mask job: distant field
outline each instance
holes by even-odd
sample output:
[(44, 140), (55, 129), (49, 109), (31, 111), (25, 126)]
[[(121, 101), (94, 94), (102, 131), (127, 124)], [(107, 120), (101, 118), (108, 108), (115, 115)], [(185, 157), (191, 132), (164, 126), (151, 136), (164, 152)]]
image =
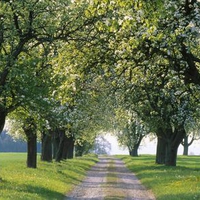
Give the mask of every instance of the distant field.
[(0, 199), (29, 200), (39, 200), (43, 199), (56, 200), (63, 199), (65, 194), (76, 184), (80, 182), (83, 178), (86, 172), (97, 160), (97, 158), (93, 156), (73, 159), (69, 160), (59, 163), (51, 163), (41, 162), (38, 155), (38, 169), (30, 169), (26, 168), (26, 153), (0, 153)]
[(181, 156), (178, 157), (177, 167), (167, 167), (162, 165), (158, 165), (154, 164), (155, 162), (155, 156), (149, 155), (143, 155), (135, 158), (128, 156), (117, 156), (123, 159), (131, 171), (133, 171), (141, 181), (147, 188), (151, 189), (156, 196), (156, 200), (200, 200), (200, 156), (187, 156), (189, 157)]

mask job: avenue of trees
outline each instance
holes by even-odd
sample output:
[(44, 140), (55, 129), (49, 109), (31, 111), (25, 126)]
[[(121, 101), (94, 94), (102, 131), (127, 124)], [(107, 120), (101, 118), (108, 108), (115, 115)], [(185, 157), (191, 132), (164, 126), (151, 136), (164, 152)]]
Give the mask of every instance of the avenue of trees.
[(77, 156), (89, 151), (94, 144), (99, 132), (115, 132), (121, 144), (128, 146), (131, 155), (137, 155), (137, 149), (143, 137), (150, 133), (156, 135), (157, 141), (156, 163), (171, 166), (176, 166), (177, 151), (179, 146), (189, 133), (195, 132), (198, 137), (200, 109), (200, 2), (196, 0), (158, 0), (152, 1), (134, 0), (60, 0), (52, 1), (44, 0), (10, 1), (5, 0), (0, 2), (0, 132), (4, 129), (5, 121), (9, 119), (9, 128), (13, 134), (23, 135), (27, 141), (28, 147), (27, 166), (36, 168), (37, 164), (36, 154), (38, 139), (42, 142), (41, 160), (48, 161), (54, 159), (59, 162), (63, 159), (73, 158), (74, 146), (77, 151)]

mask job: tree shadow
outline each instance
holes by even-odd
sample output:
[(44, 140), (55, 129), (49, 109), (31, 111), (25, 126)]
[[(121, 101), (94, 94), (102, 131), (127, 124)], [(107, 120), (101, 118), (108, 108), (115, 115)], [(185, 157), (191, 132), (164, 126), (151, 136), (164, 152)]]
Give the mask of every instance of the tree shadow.
[(24, 188), (25, 188), (25, 192), (32, 194), (32, 193), (35, 194), (43, 199), (63, 199), (64, 197), (64, 195), (63, 194), (58, 192), (51, 189), (51, 190), (44, 187), (39, 186), (25, 185), (21, 186)]
[(8, 182), (1, 177), (0, 178), (0, 183), (5, 183)]
[(200, 192), (199, 194), (193, 193), (192, 196), (190, 192), (190, 194), (187, 194), (187, 190), (185, 193), (176, 194), (172, 195), (174, 194), (168, 194), (160, 196), (159, 195), (159, 200), (167, 200), (165, 199), (174, 200), (187, 200), (191, 199), (198, 200), (200, 199)]

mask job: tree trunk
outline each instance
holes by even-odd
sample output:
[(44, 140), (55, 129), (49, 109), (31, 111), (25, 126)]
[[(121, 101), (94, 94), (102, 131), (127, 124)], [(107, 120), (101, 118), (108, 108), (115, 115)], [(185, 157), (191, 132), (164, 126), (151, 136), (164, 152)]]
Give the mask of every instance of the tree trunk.
[(33, 135), (28, 137), (27, 140), (27, 165), (28, 168), (36, 168), (37, 166), (37, 139), (36, 134)]
[(139, 146), (133, 146), (135, 147), (131, 150), (130, 151), (130, 156), (134, 157), (138, 157), (138, 150)]
[(138, 139), (137, 137), (137, 141), (132, 147), (128, 147), (130, 156), (137, 157), (138, 155), (138, 150), (142, 140), (144, 136), (143, 135), (139, 135)]
[(176, 128), (175, 128), (174, 132), (170, 131), (172, 132), (168, 134), (170, 136), (167, 141), (166, 152), (166, 156), (165, 165), (168, 166), (176, 166), (177, 154), (178, 148), (186, 134), (184, 127), (185, 126), (180, 126)]
[(0, 135), (4, 127), (5, 123), (5, 121), (7, 113), (5, 108), (1, 103), (0, 106)]
[(72, 135), (69, 139), (68, 137), (69, 141), (68, 155), (67, 158), (70, 159), (72, 159), (74, 156), (74, 139)]
[(190, 136), (186, 135), (184, 138), (183, 147), (183, 155), (188, 156), (189, 146), (188, 141), (188, 137)]
[(58, 130), (54, 130), (52, 134), (52, 139), (53, 153), (53, 159), (56, 159), (56, 155), (58, 151), (60, 140), (59, 135), (59, 131)]
[(68, 139), (66, 135), (64, 135), (63, 141), (64, 139), (63, 144), (62, 153), (61, 158), (65, 160), (67, 159), (68, 155), (69, 144), (68, 143)]
[(56, 159), (55, 157), (56, 162), (60, 162), (63, 158), (63, 152), (65, 141), (65, 136), (66, 138), (65, 133), (65, 131), (63, 130), (59, 130), (59, 144), (58, 149), (56, 153)]
[(173, 145), (172, 141), (168, 140), (170, 141), (167, 141), (166, 146), (166, 154), (165, 165), (168, 166), (176, 166), (177, 154), (178, 149), (178, 145)]
[(43, 132), (42, 135), (42, 145), (41, 160), (44, 161), (51, 162), (52, 160), (52, 138), (51, 131), (48, 132), (50, 133), (47, 133)]
[(35, 120), (31, 118), (27, 118), (24, 124), (23, 129), (26, 135), (27, 139), (27, 167), (30, 168), (36, 168), (37, 166), (37, 138), (36, 129), (36, 125), (34, 121)]
[(156, 164), (165, 164), (166, 148), (166, 140), (159, 136), (157, 138), (157, 143), (156, 158)]
[(64, 142), (63, 146), (62, 159), (71, 159), (73, 158), (74, 150), (74, 140), (73, 136), (64, 136)]
[(85, 145), (84, 147), (84, 145), (76, 144), (75, 149), (75, 156), (79, 157), (77, 156), (83, 156), (84, 150)]

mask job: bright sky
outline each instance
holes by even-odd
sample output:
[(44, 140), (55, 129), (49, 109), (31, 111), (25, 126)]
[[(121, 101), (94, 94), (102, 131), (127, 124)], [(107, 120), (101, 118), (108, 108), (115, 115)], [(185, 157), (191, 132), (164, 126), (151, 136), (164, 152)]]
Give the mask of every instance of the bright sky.
[[(138, 152), (140, 154), (156, 154), (156, 139), (152, 141), (151, 141), (147, 138), (146, 138), (143, 140)], [(116, 137), (112, 136), (108, 134), (104, 137), (111, 143), (111, 150), (110, 154), (112, 155), (119, 154), (128, 155), (129, 153), (127, 149), (123, 149), (122, 147), (119, 147)], [(189, 148), (189, 154), (192, 155), (200, 155), (200, 141), (195, 141)], [(182, 145), (180, 145), (178, 150), (178, 154), (181, 155), (182, 155), (183, 151), (183, 149)]]

